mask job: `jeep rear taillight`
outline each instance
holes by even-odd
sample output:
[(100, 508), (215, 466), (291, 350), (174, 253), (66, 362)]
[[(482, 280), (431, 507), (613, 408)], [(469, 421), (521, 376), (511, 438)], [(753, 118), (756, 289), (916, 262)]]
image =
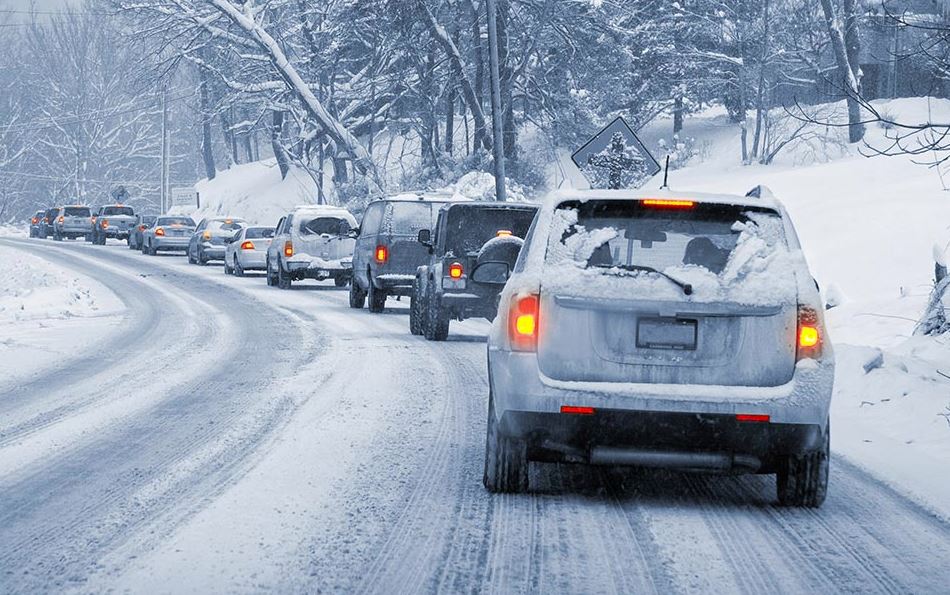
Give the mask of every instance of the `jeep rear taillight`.
[(462, 278), (464, 271), (463, 265), (458, 262), (454, 262), (449, 266), (448, 270), (448, 274), (451, 279), (457, 280)]
[(292, 257), (294, 254), (294, 249), (292, 241), (286, 241), (283, 249), (283, 253), (285, 257)]
[(808, 306), (798, 305), (798, 312), (797, 339), (797, 360), (808, 359), (816, 359), (820, 358), (822, 350), (822, 341), (820, 325), (817, 311), (813, 308)]
[(382, 264), (386, 263), (388, 260), (388, 247), (384, 245), (377, 245), (375, 251), (375, 259), (377, 263)]
[(512, 350), (517, 351), (535, 351), (537, 347), (539, 324), (539, 296), (534, 294), (515, 296), (512, 300), (508, 318), (509, 334)]

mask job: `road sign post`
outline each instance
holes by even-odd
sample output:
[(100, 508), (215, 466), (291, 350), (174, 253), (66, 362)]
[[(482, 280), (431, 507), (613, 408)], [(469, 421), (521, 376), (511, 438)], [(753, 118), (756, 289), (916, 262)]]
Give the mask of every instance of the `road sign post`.
[(660, 165), (622, 117), (618, 117), (603, 129), (572, 155), (572, 159), (594, 188), (620, 189), (641, 186), (661, 170)]

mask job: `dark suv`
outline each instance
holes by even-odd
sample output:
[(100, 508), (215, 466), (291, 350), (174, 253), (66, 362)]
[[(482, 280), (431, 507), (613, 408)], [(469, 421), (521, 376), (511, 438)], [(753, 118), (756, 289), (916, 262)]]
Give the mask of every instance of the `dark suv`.
[(434, 228), (440, 207), (449, 200), (449, 196), (431, 193), (401, 195), (372, 202), (367, 208), (362, 219), (353, 257), (353, 278), (350, 288), (350, 307), (362, 308), (368, 297), (370, 312), (383, 312), (387, 296), (410, 296), (417, 268), (429, 261), (428, 249), (417, 241), (419, 230)]
[(418, 233), (417, 241), (429, 250), (429, 264), (418, 267), (414, 281), (410, 313), (410, 329), (413, 334), (424, 334), (428, 340), (442, 341), (447, 338), (450, 320), (482, 317), (492, 320), (497, 312), (497, 300), (538, 209), (536, 205), (517, 203), (483, 202), (447, 204), (440, 209), (434, 232), (425, 228)]
[(46, 210), (45, 215), (41, 222), (39, 233), (39, 237), (46, 238), (51, 237), (54, 232), (54, 225), (56, 218), (61, 215), (62, 207), (52, 207)]

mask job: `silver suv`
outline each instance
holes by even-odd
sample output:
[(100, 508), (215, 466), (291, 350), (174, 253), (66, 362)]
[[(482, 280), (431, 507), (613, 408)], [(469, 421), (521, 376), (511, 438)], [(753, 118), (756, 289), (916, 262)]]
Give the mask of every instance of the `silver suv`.
[(306, 279), (324, 280), (332, 278), (338, 287), (344, 287), (352, 278), (352, 261), (357, 231), (357, 222), (351, 213), (341, 207), (312, 205), (299, 207), (279, 220), (274, 238), (267, 251), (265, 262), (267, 285), (291, 289), (292, 281)]
[(508, 492), (528, 489), (528, 461), (560, 461), (602, 465), (624, 465), (733, 473), (776, 474), (780, 504), (819, 507), (827, 491), (830, 429), (828, 416), (834, 377), (834, 356), (825, 328), (819, 294), (785, 210), (775, 199), (668, 192), (591, 191), (554, 194), (539, 214), (500, 299), (499, 312), (488, 338), (490, 397), (484, 482), (489, 491)]

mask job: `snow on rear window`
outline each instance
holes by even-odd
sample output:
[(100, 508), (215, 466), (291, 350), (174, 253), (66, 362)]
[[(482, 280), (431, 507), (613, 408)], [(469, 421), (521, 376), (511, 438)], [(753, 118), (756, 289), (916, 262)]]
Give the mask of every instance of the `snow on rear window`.
[(439, 207), (443, 204), (424, 201), (417, 202), (399, 201), (391, 201), (391, 208), (387, 211), (385, 228), (389, 234), (417, 236), (419, 230), (426, 229), (432, 230), (435, 226)]
[(108, 207), (104, 207), (101, 214), (104, 216), (134, 216), (134, 212), (132, 208), (124, 206), (112, 206)]
[(324, 215), (324, 216), (304, 218), (299, 225), (300, 233), (307, 234), (322, 235), (324, 234), (333, 236), (340, 235), (346, 235), (351, 229), (350, 223), (343, 217), (330, 216)]
[[(593, 297), (625, 297), (663, 300), (672, 299), (708, 302), (723, 301), (751, 304), (784, 304), (796, 301), (795, 268), (785, 240), (783, 222), (777, 213), (726, 206), (707, 206), (694, 210), (675, 211), (643, 208), (637, 202), (595, 201), (581, 204), (569, 203), (555, 211), (547, 250), (543, 285), (557, 291)], [(681, 284), (691, 284), (694, 294), (687, 297)]]

